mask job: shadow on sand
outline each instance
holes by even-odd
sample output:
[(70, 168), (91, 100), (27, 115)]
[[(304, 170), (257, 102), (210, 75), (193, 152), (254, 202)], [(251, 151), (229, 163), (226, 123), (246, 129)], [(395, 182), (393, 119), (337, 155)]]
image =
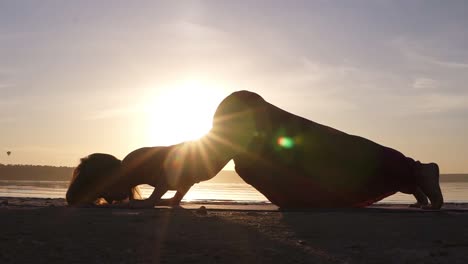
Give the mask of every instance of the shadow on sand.
[(265, 235), (258, 226), (245, 224), (248, 220), (256, 217), (246, 212), (237, 212), (240, 221), (231, 221), (233, 212), (210, 212), (202, 215), (195, 210), (175, 209), (153, 209), (141, 210), (65, 208), (59, 208), (17, 209), (0, 209), (1, 236), (0, 249), (0, 263), (7, 263), (302, 263), (306, 262), (321, 263), (332, 263), (324, 256), (304, 249), (301, 245), (292, 243), (284, 237), (284, 233), (273, 236)]

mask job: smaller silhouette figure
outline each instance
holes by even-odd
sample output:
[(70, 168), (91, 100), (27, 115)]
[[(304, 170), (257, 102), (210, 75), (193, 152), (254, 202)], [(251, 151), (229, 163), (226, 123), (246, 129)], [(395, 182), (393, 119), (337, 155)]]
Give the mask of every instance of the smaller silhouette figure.
[[(173, 206), (178, 206), (184, 196), (195, 183), (213, 178), (229, 160), (218, 160), (215, 155), (209, 155), (209, 149), (205, 148), (203, 139), (165, 147), (146, 147), (138, 149), (128, 154), (122, 161), (109, 154), (95, 153), (81, 159), (81, 162), (74, 171), (70, 185), (67, 191), (66, 198), (69, 205), (88, 205), (119, 204), (129, 202), (130, 208), (151, 208), (158, 205)], [(137, 185), (146, 184), (156, 187), (149, 198), (142, 200)], [(176, 190), (175, 195), (169, 199), (160, 199), (169, 190)]]
[(6, 153), (9, 157), (11, 155), (11, 151), (7, 151)]

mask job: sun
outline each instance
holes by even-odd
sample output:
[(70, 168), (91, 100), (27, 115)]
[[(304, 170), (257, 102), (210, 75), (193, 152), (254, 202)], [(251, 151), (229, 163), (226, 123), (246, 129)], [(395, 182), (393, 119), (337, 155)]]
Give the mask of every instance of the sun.
[(208, 132), (212, 126), (212, 118), (217, 106), (225, 96), (227, 96), (225, 89), (221, 88), (217, 85), (209, 84), (198, 81), (186, 81), (181, 83), (170, 85), (167, 88), (161, 89), (154, 95), (147, 107), (147, 119), (148, 130), (147, 141), (152, 145), (167, 145), (176, 144), (185, 141), (194, 140), (199, 138)]

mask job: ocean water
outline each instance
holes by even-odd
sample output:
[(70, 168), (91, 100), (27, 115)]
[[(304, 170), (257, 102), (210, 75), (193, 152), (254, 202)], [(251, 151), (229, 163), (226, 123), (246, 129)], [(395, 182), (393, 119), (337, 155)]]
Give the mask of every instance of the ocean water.
[[(224, 183), (207, 181), (194, 185), (184, 198), (183, 201), (216, 202), (226, 201), (244, 203), (268, 203), (268, 201), (264, 196), (251, 186), (245, 183), (238, 182), (234, 183)], [(68, 181), (28, 181), (0, 180), (0, 197), (19, 197), (42, 198), (64, 198), (68, 185)], [(461, 203), (468, 203), (468, 181), (462, 181), (458, 182), (452, 181), (450, 182), (441, 182), (441, 187), (444, 194), (444, 198), (446, 202)], [(382, 203), (412, 203), (416, 200), (410, 195), (398, 193), (379, 202)], [(144, 184), (141, 188), (143, 197), (148, 197), (151, 193), (153, 188)], [(171, 191), (166, 194), (163, 198), (170, 198), (175, 193)]]

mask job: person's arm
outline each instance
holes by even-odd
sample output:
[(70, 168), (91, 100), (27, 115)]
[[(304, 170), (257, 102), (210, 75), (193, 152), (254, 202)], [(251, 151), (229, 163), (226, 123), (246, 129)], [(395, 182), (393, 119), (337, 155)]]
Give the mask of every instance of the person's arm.
[(163, 206), (179, 206), (180, 203), (183, 198), (188, 191), (190, 190), (191, 186), (186, 186), (178, 189), (173, 197), (169, 199), (160, 199), (157, 203), (156, 205)]
[(415, 204), (411, 204), (410, 207), (416, 207), (420, 208), (421, 207), (428, 206), (429, 202), (428, 203), (428, 199), (426, 196), (418, 186), (413, 194), (413, 195), (416, 199), (417, 202)]
[(162, 196), (169, 190), (166, 186), (157, 186), (159, 187), (155, 187), (153, 192), (150, 197), (144, 200), (131, 200), (130, 203), (130, 208), (152, 208), (160, 201)]

